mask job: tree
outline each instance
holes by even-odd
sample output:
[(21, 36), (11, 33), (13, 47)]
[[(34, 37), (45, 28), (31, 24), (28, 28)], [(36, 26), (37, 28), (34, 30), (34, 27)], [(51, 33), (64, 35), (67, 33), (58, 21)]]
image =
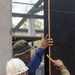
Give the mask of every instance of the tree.
[(23, 29), (27, 29), (28, 27), (28, 19), (27, 19), (22, 26)]
[(43, 30), (42, 22), (39, 20), (35, 20), (35, 29)]

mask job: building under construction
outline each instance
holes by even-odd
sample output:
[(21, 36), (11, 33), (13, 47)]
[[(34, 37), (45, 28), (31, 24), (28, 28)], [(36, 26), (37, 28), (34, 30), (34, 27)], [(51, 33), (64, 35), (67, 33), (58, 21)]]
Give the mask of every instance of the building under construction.
[[(54, 43), (52, 47), (51, 46), (50, 51), (48, 50), (45, 52), (44, 59), (43, 71), (39, 69), (37, 71), (37, 75), (41, 74), (44, 75), (61, 75), (59, 71), (55, 69), (52, 62), (46, 57), (46, 54), (50, 54), (53, 59), (61, 59), (69, 70), (71, 74), (72, 75), (74, 75), (75, 73), (74, 69), (75, 67), (75, 20), (75, 1), (73, 0), (36, 0), (36, 2), (32, 3), (27, 3), (26, 0), (23, 3), (22, 0), (0, 0), (0, 32), (0, 75), (5, 75), (5, 68), (7, 61), (13, 57), (13, 53), (12, 46), (15, 42), (21, 39), (28, 40), (26, 41), (31, 42), (31, 45), (34, 45), (34, 41), (40, 40), (42, 38), (41, 35), (44, 35), (49, 34), (49, 36), (53, 38)], [(28, 10), (29, 11), (25, 13), (17, 12), (13, 12), (12, 9), (16, 7), (13, 5), (17, 5), (19, 6), (24, 5), (22, 6), (28, 5), (32, 7)], [(39, 30), (35, 28), (35, 19), (38, 19), (43, 20), (43, 28), (45, 28), (41, 30), (41, 29)], [(21, 18), (21, 19), (13, 28), (12, 24), (12, 18)], [(23, 26), (25, 21), (26, 22), (27, 18), (29, 20), (28, 23), (28, 28), (26, 29), (21, 28), (22, 24)], [(36, 13), (40, 12), (41, 11), (44, 13), (40, 15), (36, 14)], [(21, 36), (18, 36), (19, 35)], [(41, 36), (38, 36), (39, 35)]]

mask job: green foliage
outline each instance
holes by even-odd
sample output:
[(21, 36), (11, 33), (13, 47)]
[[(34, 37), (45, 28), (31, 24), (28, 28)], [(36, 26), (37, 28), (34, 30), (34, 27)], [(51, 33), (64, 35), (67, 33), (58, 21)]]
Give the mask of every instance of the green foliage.
[(22, 28), (27, 29), (28, 27), (28, 23), (27, 25), (28, 21), (27, 19), (22, 26)]
[(12, 28), (16, 27), (15, 26), (15, 24), (12, 24)]
[(39, 46), (38, 45), (40, 42), (40, 40), (36, 40), (38, 41), (35, 41), (35, 46)]
[(27, 25), (28, 24), (24, 23), (22, 28), (27, 29)]
[(39, 29), (43, 30), (42, 23), (40, 20), (36, 20), (35, 23), (35, 29), (38, 29), (41, 30)]
[[(35, 22), (35, 29), (42, 30), (43, 30), (42, 22), (41, 21), (36, 19)], [(28, 18), (23, 24), (21, 27), (21, 28), (26, 29), (28, 28), (28, 21), (29, 23)], [(14, 24), (12, 24), (12, 28), (13, 28), (17, 25)]]

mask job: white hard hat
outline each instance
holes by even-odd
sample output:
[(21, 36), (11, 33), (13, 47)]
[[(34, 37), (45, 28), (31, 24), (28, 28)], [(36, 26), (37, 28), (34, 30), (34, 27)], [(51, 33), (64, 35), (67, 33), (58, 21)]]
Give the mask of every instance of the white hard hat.
[(13, 58), (7, 62), (6, 69), (6, 75), (17, 75), (25, 72), (29, 69), (28, 68), (23, 61), (18, 58)]

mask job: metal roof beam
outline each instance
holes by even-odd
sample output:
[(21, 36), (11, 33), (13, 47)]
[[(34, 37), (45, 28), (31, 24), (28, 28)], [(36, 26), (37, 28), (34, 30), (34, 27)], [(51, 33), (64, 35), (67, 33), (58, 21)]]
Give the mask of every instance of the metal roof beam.
[(29, 3), (19, 2), (11, 2), (17, 4), (21, 4), (24, 5), (22, 4), (27, 5), (36, 5), (34, 4)]
[[(39, 0), (28, 13), (29, 14), (33, 14), (33, 10), (34, 8), (38, 8), (39, 6), (43, 1), (44, 0)], [(25, 22), (27, 18), (23, 18), (14, 29), (15, 32), (18, 30), (21, 25)]]
[(38, 15), (24, 14), (14, 13), (12, 13), (13, 18), (14, 17), (18, 17), (29, 18), (41, 19), (44, 19), (44, 16)]
[(39, 7), (36, 9), (37, 8), (33, 9), (33, 13), (36, 13), (40, 11), (44, 10), (44, 5), (40, 7)]
[[(15, 32), (23, 32), (26, 33), (24, 32), (28, 33), (28, 29), (17, 29), (19, 30)], [(35, 30), (36, 33), (44, 33), (44, 30)], [(12, 30), (14, 33), (14, 28)]]

